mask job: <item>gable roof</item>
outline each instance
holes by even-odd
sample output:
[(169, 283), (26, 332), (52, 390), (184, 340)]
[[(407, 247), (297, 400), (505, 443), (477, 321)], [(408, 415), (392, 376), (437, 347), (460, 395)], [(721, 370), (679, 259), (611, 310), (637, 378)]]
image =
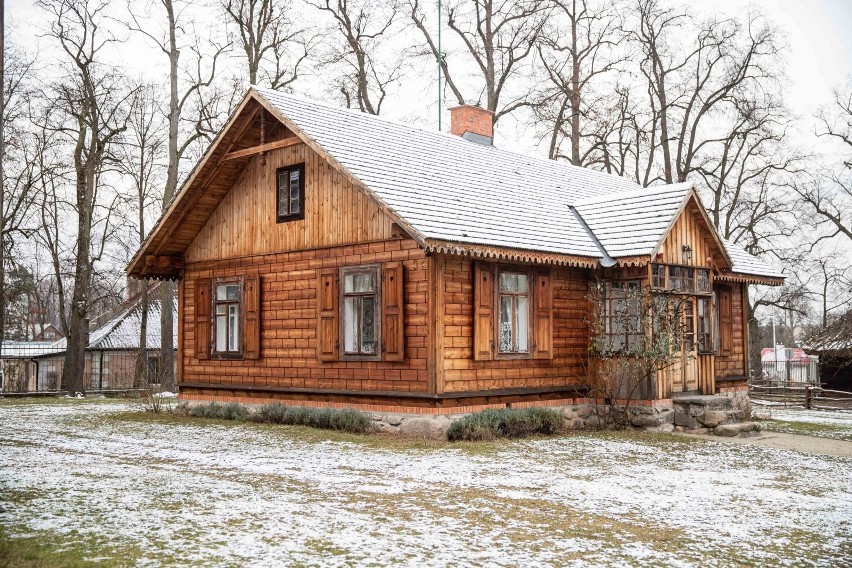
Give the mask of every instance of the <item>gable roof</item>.
[[(594, 237), (600, 237), (617, 251), (646, 250), (648, 242), (627, 243), (631, 234), (649, 240), (669, 224), (676, 202), (691, 187), (690, 183), (644, 189), (627, 179), (562, 162), (531, 157), (490, 146), (473, 143), (448, 133), (429, 131), (351, 110), (335, 107), (267, 89), (252, 87), (225, 129), (207, 151), (202, 168), (198, 166), (162, 217), (166, 219), (177, 215), (176, 211), (194, 207), (190, 215), (209, 215), (213, 212), (206, 203), (200, 212), (196, 210), (202, 191), (221, 192), (227, 180), (210, 191), (202, 186), (211, 177), (203, 169), (213, 171), (216, 156), (223, 155), (222, 147), (234, 147), (235, 140), (227, 131), (243, 120), (238, 115), (249, 113), (252, 100), (263, 107), (293, 133), (371, 196), (381, 207), (427, 250), (507, 250), (543, 253), (561, 263), (594, 266), (604, 255)], [(145, 270), (142, 254), (180, 252), (191, 242), (192, 228), (171, 220), (169, 230), (162, 230), (162, 218), (131, 263), (129, 273), (140, 276)], [(608, 230), (604, 226), (609, 222), (606, 210), (621, 209), (624, 195), (631, 195), (637, 205), (628, 218), (616, 220)], [(576, 204), (584, 219), (590, 214), (592, 235), (569, 208)]]
[(816, 353), (841, 357), (852, 357), (852, 310), (850, 310), (840, 316), (833, 322), (809, 338), (804, 344), (804, 349), (810, 353)]

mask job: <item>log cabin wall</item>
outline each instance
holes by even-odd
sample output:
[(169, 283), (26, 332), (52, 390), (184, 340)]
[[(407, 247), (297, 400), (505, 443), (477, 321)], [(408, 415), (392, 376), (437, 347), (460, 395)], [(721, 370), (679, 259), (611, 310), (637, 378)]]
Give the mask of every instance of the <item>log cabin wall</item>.
[[(184, 254), (187, 263), (334, 246), (345, 244), (379, 241), (391, 238), (393, 222), (376, 204), (322, 158), (307, 146), (301, 145), (275, 150), (267, 153), (265, 166), (261, 165), (259, 156), (254, 156), (248, 163), (232, 189), (223, 199)], [(301, 163), (305, 164), (305, 220), (276, 223), (276, 169)]]
[(589, 329), (587, 322), (589, 312), (588, 289), (588, 276), (585, 270), (554, 267), (550, 269), (552, 286), (553, 340), (553, 359), (536, 359), (532, 358), (474, 361), (474, 314), (473, 261), (468, 258), (440, 255), (436, 260), (442, 286), (439, 292), (439, 306), (443, 306), (438, 315), (440, 323), (439, 340), (442, 346), (439, 350), (438, 392), (448, 393), (510, 389), (535, 389), (581, 387), (585, 384), (588, 370)]
[[(429, 260), (412, 239), (393, 239), (362, 244), (194, 263), (187, 266), (184, 279), (181, 316), (182, 322), (181, 350), (182, 384), (189, 387), (185, 392), (202, 392), (207, 388), (213, 394), (221, 389), (288, 392), (333, 390), (338, 391), (371, 391), (377, 393), (425, 393), (429, 391), (427, 368), (427, 325)], [(405, 302), (404, 313), (405, 358), (401, 361), (320, 361), (317, 352), (317, 315), (318, 275), (323, 268), (369, 264), (401, 260), (403, 265)], [(195, 347), (195, 285), (203, 279), (244, 275), (256, 272), (259, 276), (260, 298), (260, 351), (258, 359), (198, 359)]]

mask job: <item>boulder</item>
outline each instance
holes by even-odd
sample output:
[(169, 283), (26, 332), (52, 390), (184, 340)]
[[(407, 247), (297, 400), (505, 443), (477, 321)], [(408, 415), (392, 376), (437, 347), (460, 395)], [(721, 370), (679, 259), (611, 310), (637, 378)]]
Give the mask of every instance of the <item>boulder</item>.
[(574, 429), (581, 430), (586, 428), (586, 424), (583, 420), (579, 418), (574, 418), (570, 426)]
[(645, 430), (653, 432), (670, 433), (675, 431), (675, 426), (670, 423), (663, 423), (658, 426), (650, 427), (645, 428)]
[(754, 422), (744, 422), (739, 424), (740, 432), (761, 432), (761, 424)]
[(580, 419), (585, 419), (592, 415), (593, 411), (592, 405), (583, 405), (576, 408), (576, 414)]
[(707, 411), (701, 419), (704, 425), (709, 428), (714, 428), (722, 423), (728, 419), (728, 415), (725, 411), (711, 410), (712, 411)]
[(725, 425), (720, 425), (716, 427), (713, 431), (715, 435), (726, 437), (734, 437), (739, 435), (741, 431), (739, 424), (729, 424)]
[(687, 411), (684, 411), (679, 407), (674, 410), (674, 424), (683, 427), (692, 429), (701, 427), (701, 425), (696, 418)]
[(450, 421), (446, 417), (438, 415), (430, 417), (419, 417), (403, 420), (399, 428), (399, 433), (404, 436), (411, 438), (431, 440), (446, 440)]
[(635, 415), (631, 417), (630, 422), (633, 426), (644, 428), (655, 427), (659, 426), (664, 423), (660, 414), (641, 414), (639, 415)]
[(384, 416), (384, 422), (392, 426), (398, 426), (403, 422), (403, 417), (399, 415), (392, 414), (388, 414)]

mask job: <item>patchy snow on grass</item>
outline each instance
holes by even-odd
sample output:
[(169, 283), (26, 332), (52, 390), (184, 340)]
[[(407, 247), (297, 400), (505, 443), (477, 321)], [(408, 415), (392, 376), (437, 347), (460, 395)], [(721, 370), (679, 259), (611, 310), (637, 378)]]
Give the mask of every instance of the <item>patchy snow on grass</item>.
[(846, 410), (810, 410), (788, 408), (784, 409), (773, 409), (769, 412), (771, 419), (776, 420), (808, 423), (826, 425), (831, 426), (852, 427), (852, 411)]
[(93, 540), (139, 551), (135, 565), (350, 565), (441, 566), (451, 564), (500, 566), (625, 565), (723, 566), (732, 564), (837, 565), (852, 560), (852, 489), (847, 482), (852, 459), (665, 436), (603, 433), (497, 444), (413, 446), (321, 433), (307, 435), (305, 429), (239, 424), (113, 419), (109, 415), (132, 408), (125, 403), (0, 405), (0, 523), (16, 534), (49, 534), (65, 539)]

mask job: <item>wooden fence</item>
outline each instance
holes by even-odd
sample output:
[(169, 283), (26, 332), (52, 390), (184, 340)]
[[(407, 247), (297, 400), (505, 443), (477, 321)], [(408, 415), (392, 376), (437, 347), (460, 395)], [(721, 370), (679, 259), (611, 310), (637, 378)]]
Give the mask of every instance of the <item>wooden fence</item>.
[(763, 381), (755, 382), (749, 384), (749, 395), (752, 400), (769, 402), (775, 405), (797, 407), (803, 407), (807, 409), (843, 409), (852, 410), (852, 392), (823, 389), (822, 387), (796, 382)]

